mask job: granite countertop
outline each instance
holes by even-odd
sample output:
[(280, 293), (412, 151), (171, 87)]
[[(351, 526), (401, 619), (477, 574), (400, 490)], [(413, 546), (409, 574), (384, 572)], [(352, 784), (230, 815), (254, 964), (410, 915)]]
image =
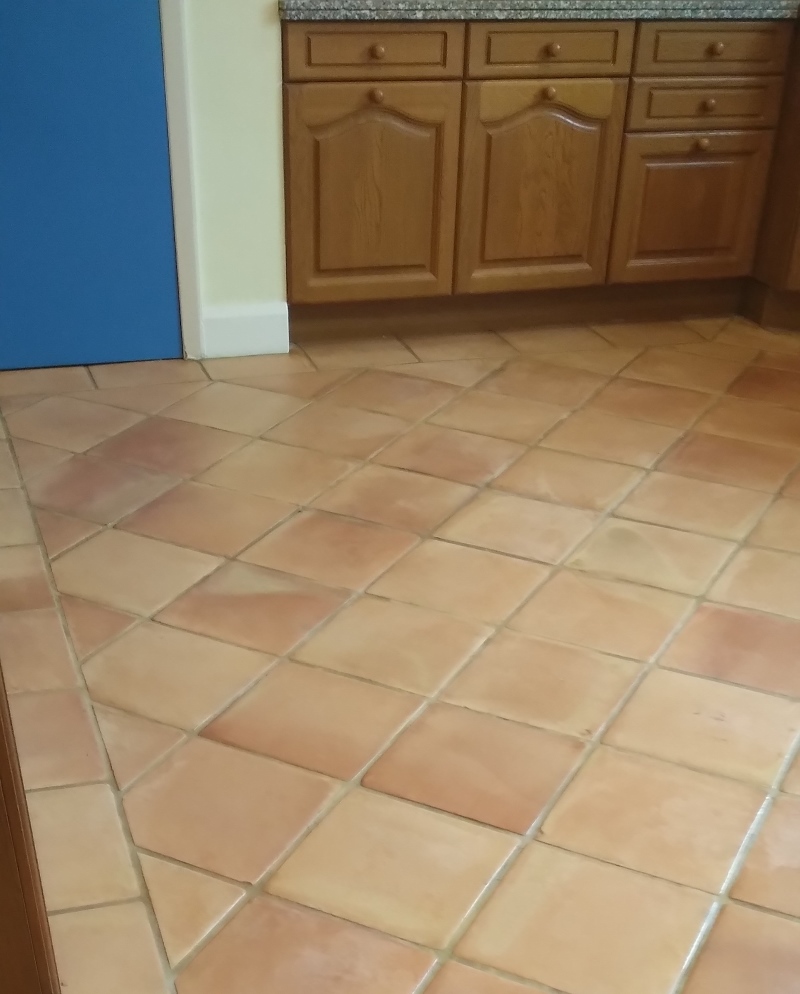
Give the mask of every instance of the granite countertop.
[(737, 20), (794, 18), (798, 16), (798, 0), (280, 0), (281, 17), (285, 20), (367, 21), (372, 20), (400, 21), (423, 20), (498, 20), (607, 19), (622, 20), (645, 19), (681, 19), (688, 20), (721, 19)]

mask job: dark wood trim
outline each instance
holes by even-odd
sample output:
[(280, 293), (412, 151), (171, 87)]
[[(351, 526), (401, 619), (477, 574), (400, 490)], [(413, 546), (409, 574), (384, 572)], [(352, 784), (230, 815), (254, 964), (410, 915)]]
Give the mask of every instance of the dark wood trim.
[(747, 290), (744, 302), (743, 313), (752, 320), (766, 327), (788, 330), (800, 331), (800, 292), (775, 289), (753, 280)]
[(14, 741), (4, 683), (0, 672), (0, 989), (11, 994), (58, 994), (60, 987), (58, 980), (25, 798)]

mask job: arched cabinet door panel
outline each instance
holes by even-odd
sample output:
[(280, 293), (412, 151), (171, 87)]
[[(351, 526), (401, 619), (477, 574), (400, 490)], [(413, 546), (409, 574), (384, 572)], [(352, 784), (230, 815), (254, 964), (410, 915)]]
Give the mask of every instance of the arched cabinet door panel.
[(456, 288), (461, 292), (486, 292), (597, 284), (605, 282), (624, 119), (627, 88), (626, 80), (599, 79), (577, 80), (552, 80), (469, 83), (466, 99)]
[(461, 84), (448, 82), (291, 84), (287, 86), (288, 176), (288, 228), (290, 299), (295, 302), (341, 301), (446, 294), (452, 291)]

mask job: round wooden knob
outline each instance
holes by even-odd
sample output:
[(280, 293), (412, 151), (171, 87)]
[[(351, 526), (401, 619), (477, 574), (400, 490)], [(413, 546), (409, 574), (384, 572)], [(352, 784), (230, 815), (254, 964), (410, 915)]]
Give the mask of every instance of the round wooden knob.
[(380, 60), (384, 58), (386, 54), (386, 51), (384, 46), (380, 44), (373, 44), (370, 49), (370, 56), (376, 60)]
[(704, 112), (712, 112), (716, 109), (717, 105), (717, 100), (714, 98), (709, 98), (704, 100), (701, 106)]
[(709, 48), (709, 53), (714, 56), (720, 56), (724, 53), (726, 45), (722, 42), (716, 42), (711, 44)]
[(705, 152), (709, 150), (711, 146), (711, 142), (709, 138), (705, 137), (701, 137), (696, 140), (695, 144), (695, 148), (699, 151)]
[(556, 42), (551, 42), (546, 45), (545, 50), (546, 55), (550, 57), (557, 57), (561, 52), (561, 47), (560, 43)]
[(384, 92), (378, 88), (370, 90), (369, 97), (372, 102), (378, 104), (383, 103), (384, 99)]
[(546, 100), (551, 101), (555, 100), (557, 95), (557, 89), (553, 86), (546, 86), (543, 91), (543, 95)]

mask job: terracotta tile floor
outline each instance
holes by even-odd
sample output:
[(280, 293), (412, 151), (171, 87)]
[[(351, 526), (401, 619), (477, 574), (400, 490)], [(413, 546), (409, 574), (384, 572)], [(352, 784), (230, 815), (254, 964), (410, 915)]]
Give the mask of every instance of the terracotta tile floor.
[(280, 356), (0, 373), (0, 648), (64, 991), (79, 994), (799, 994), (800, 980), (800, 336), (778, 334), (736, 319), (317, 342)]

